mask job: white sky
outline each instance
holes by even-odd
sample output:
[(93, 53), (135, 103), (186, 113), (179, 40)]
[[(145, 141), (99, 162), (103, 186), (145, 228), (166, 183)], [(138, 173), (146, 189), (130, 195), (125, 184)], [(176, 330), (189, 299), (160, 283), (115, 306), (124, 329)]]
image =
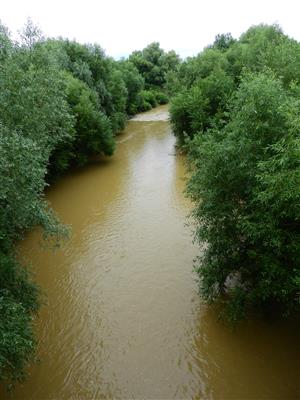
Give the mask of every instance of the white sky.
[(183, 57), (196, 54), (205, 46), (212, 43), (216, 34), (231, 32), (233, 36), (237, 38), (252, 25), (262, 23), (279, 23), (285, 33), (300, 41), (300, 0), (204, 0), (110, 0), (0, 0), (0, 19), (10, 30), (14, 35), (24, 24), (28, 16), (38, 25), (46, 36), (55, 37), (60, 36), (82, 42), (98, 43), (105, 50), (108, 55), (115, 57), (126, 56), (134, 50), (142, 49), (148, 44), (157, 40), (165, 50), (173, 49)]

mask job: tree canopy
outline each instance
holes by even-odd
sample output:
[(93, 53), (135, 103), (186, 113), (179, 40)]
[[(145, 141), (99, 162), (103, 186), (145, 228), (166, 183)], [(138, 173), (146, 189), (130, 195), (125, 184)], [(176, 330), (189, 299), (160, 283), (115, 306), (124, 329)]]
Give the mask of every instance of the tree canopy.
[(278, 26), (259, 25), (251, 28), (236, 41), (229, 35), (218, 35), (213, 45), (208, 47), (196, 57), (188, 59), (179, 68), (178, 73), (171, 78), (175, 84), (176, 92), (171, 102), (171, 119), (179, 145), (187, 151), (192, 174), (187, 185), (187, 194), (194, 201), (195, 207), (192, 214), (196, 224), (195, 238), (202, 247), (202, 253), (195, 266), (199, 276), (200, 291), (206, 300), (224, 302), (226, 316), (233, 321), (243, 318), (250, 309), (268, 312), (277, 309), (283, 316), (300, 310), (300, 268), (299, 264), (300, 240), (299, 188), (300, 184), (299, 154), (300, 144), (299, 137), (300, 127), (299, 66), (300, 44), (286, 36)]
[[(115, 136), (123, 129), (128, 116), (167, 101), (163, 81), (157, 79), (155, 89), (148, 90), (145, 84), (145, 78), (131, 60), (116, 61), (106, 55), (98, 44), (88, 45), (62, 39), (45, 39), (38, 28), (29, 20), (22, 32), (20, 42), (14, 42), (10, 37), (8, 29), (0, 24), (0, 204), (0, 380), (9, 384), (24, 377), (29, 362), (34, 358), (36, 343), (32, 328), (34, 317), (39, 305), (39, 289), (32, 280), (29, 269), (18, 260), (15, 251), (15, 242), (24, 237), (25, 231), (39, 224), (48, 236), (58, 238), (66, 231), (50, 208), (44, 197), (44, 189), (54, 179), (73, 166), (81, 166), (88, 162), (90, 156), (97, 154), (112, 155), (116, 146)], [(164, 63), (157, 65), (156, 75), (162, 77), (172, 67), (177, 56), (171, 52)], [(152, 52), (146, 51), (150, 58)]]

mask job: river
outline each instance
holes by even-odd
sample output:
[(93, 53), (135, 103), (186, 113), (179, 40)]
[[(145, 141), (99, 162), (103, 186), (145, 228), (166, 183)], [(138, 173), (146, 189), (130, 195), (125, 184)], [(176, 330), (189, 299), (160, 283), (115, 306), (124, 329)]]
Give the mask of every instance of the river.
[(235, 330), (219, 321), (214, 310), (204, 304), (198, 296), (196, 278), (192, 270), (193, 260), (199, 251), (192, 242), (191, 227), (185, 225), (191, 205), (183, 195), (185, 170), (183, 157), (175, 154), (175, 140), (168, 122), (167, 106), (163, 106), (146, 113), (140, 114), (128, 123), (126, 129), (118, 138), (118, 148), (114, 157), (95, 161), (86, 167), (66, 175), (47, 191), (47, 198), (63, 222), (72, 226), (71, 238), (56, 252), (40, 247), (39, 231), (32, 231), (21, 245), (22, 256), (31, 262), (38, 282), (46, 296), (35, 326), (39, 340), (39, 363), (30, 368), (28, 381), (16, 388), (12, 398), (25, 400), (60, 399), (168, 399), (175, 398), (214, 399), (295, 399), (300, 397), (300, 377), (299, 324), (291, 322), (267, 321), (252, 319)]

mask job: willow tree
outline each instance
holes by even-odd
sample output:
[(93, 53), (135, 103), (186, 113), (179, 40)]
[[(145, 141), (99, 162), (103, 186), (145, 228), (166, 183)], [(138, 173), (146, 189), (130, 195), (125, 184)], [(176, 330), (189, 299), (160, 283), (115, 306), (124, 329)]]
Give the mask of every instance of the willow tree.
[(199, 243), (205, 243), (203, 254), (199, 259), (197, 269), (200, 279), (201, 292), (206, 299), (212, 302), (222, 300), (226, 304), (229, 318), (236, 320), (244, 316), (247, 310), (252, 307), (262, 310), (278, 309), (283, 315), (300, 309), (300, 267), (299, 263), (300, 251), (300, 143), (299, 137), (300, 125), (300, 100), (287, 91), (272, 71), (257, 74), (248, 74), (243, 78), (240, 86), (230, 106), (230, 119), (227, 125), (220, 129), (211, 129), (204, 135), (196, 135), (189, 144), (190, 156), (193, 173), (188, 185), (188, 193), (196, 205), (193, 214), (197, 223), (196, 238)]

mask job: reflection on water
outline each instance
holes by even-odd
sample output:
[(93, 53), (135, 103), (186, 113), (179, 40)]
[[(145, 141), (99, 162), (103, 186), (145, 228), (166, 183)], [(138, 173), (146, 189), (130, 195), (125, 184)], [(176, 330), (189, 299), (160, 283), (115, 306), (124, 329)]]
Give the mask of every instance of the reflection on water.
[(295, 324), (252, 321), (233, 331), (218, 321), (213, 310), (201, 303), (192, 271), (193, 260), (199, 250), (192, 245), (190, 229), (184, 225), (191, 206), (182, 193), (184, 186), (184, 159), (174, 155), (174, 139), (167, 121), (167, 107), (160, 108), (134, 117), (120, 137), (117, 153), (112, 159), (96, 162), (59, 180), (46, 195), (63, 222), (72, 225), (72, 236), (59, 252), (54, 253), (38, 248), (38, 232), (32, 232), (22, 244), (23, 257), (31, 260), (37, 280), (47, 296), (47, 303), (42, 309), (37, 323), (40, 363), (30, 369), (30, 377), (24, 385), (18, 387), (13, 397), (17, 399), (66, 399), (145, 398), (165, 399), (174, 398), (235, 398), (293, 399), (300, 395), (299, 384), (299, 355), (298, 332)]

